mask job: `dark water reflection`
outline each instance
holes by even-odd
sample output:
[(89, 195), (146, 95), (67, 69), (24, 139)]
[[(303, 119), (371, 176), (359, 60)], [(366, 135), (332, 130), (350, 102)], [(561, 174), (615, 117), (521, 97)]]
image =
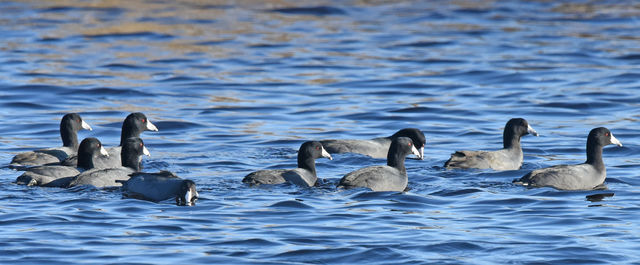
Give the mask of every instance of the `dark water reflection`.
[[(143, 159), (146, 171), (170, 170), (197, 183), (201, 198), (195, 207), (177, 207), (170, 201), (155, 203), (122, 198), (118, 191), (80, 187), (69, 189), (26, 187), (12, 184), (19, 172), (0, 168), (0, 237), (0, 264), (132, 263), (149, 264), (201, 263), (236, 264), (314, 264), (337, 263), (405, 264), (528, 264), (595, 263), (622, 264), (639, 263), (640, 231), (637, 220), (640, 213), (638, 167), (640, 62), (638, 6), (635, 2), (455, 1), (347, 1), (298, 2), (294, 1), (119, 1), (92, 2), (72, 1), (20, 1), (0, 3), (0, 31), (4, 39), (0, 50), (0, 161), (7, 163), (16, 152), (59, 145), (58, 122), (63, 113), (78, 111), (95, 130), (80, 132), (80, 137), (98, 137), (106, 146), (118, 145), (121, 121), (129, 112), (143, 111), (161, 131), (142, 135), (153, 156)], [(406, 193), (334, 189), (343, 173), (386, 161), (349, 154), (336, 154), (333, 161), (319, 160), (317, 166), (323, 184), (310, 190), (289, 185), (249, 188), (239, 181), (255, 169), (295, 167), (297, 147), (306, 139), (369, 138), (389, 135), (405, 126), (421, 128), (427, 137), (426, 160), (407, 160), (410, 190)], [(625, 147), (605, 147), (604, 157), (608, 175), (606, 190), (566, 192), (549, 189), (527, 189), (512, 185), (511, 180), (539, 167), (584, 161), (585, 140), (590, 129), (601, 126), (609, 127)], [(502, 127), (511, 117), (525, 117), (542, 136), (522, 138), (526, 162), (520, 170), (505, 172), (445, 170), (441, 167), (453, 150), (500, 148)]]

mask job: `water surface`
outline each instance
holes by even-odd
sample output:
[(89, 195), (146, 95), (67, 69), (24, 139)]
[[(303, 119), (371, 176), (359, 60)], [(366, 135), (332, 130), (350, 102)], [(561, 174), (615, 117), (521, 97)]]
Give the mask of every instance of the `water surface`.
[[(170, 170), (197, 183), (201, 198), (195, 207), (176, 207), (171, 200), (157, 203), (122, 198), (120, 191), (82, 187), (67, 189), (18, 186), (12, 183), (21, 172), (0, 168), (0, 264), (134, 263), (139, 264), (333, 264), (337, 263), (402, 264), (560, 264), (564, 263), (619, 264), (640, 263), (640, 199), (639, 156), (640, 120), (640, 8), (634, 2), (460, 1), (399, 2), (369, 1), (265, 1), (211, 2), (133, 1), (89, 2), (72, 0), (59, 2), (13, 1), (0, 3), (0, 31), (4, 39), (0, 51), (0, 159), (6, 166), (16, 152), (60, 145), (58, 126), (62, 114), (77, 111), (95, 129), (80, 132), (78, 137), (98, 137), (106, 146), (118, 145), (122, 119), (131, 112), (144, 112), (161, 130), (141, 135), (153, 155), (143, 161), (146, 171)], [(336, 138), (364, 139), (385, 136), (408, 126), (422, 129), (427, 138), (424, 161), (407, 160), (410, 191), (402, 193), (334, 189), (342, 175), (359, 168), (386, 162), (353, 154), (336, 154), (333, 161), (317, 160), (317, 170), (324, 184), (308, 189), (287, 185), (252, 188), (240, 183), (243, 176), (257, 169), (295, 167), (297, 148), (306, 140)], [(608, 190), (589, 191), (557, 191), (549, 188), (525, 189), (510, 182), (536, 168), (583, 161), (588, 131), (601, 125), (609, 128), (625, 146), (604, 148)], [(523, 168), (511, 172), (444, 170), (442, 166), (454, 150), (493, 150), (501, 147), (503, 125), (511, 117), (524, 117), (542, 136), (522, 138), (525, 156)]]

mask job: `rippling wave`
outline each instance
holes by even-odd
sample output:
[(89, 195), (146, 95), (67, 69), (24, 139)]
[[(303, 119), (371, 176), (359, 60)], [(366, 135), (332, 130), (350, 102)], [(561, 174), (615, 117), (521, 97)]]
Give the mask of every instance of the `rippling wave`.
[[(160, 131), (141, 134), (152, 155), (143, 159), (144, 171), (168, 170), (196, 182), (200, 196), (195, 207), (177, 207), (171, 199), (159, 203), (123, 198), (119, 189), (25, 187), (13, 183), (20, 172), (0, 167), (0, 237), (0, 264), (134, 263), (139, 264), (334, 264), (362, 263), (381, 264), (554, 264), (567, 263), (630, 264), (640, 262), (639, 205), (639, 122), (640, 54), (638, 39), (640, 7), (628, 2), (460, 1), (338, 2), (300, 3), (293, 1), (181, 2), (143, 1), (71, 2), (10, 1), (0, 4), (0, 29), (4, 43), (0, 52), (0, 160), (7, 165), (15, 153), (60, 145), (58, 121), (67, 112), (79, 112), (94, 130), (78, 132), (80, 138), (97, 137), (107, 146), (119, 145), (121, 121), (131, 112), (144, 112)], [(366, 139), (390, 135), (403, 127), (421, 128), (427, 137), (424, 161), (408, 159), (409, 192), (371, 192), (363, 189), (339, 190), (334, 187), (345, 173), (367, 166), (385, 164), (385, 160), (350, 154), (334, 154), (334, 160), (318, 159), (319, 186), (307, 189), (288, 184), (254, 187), (240, 183), (244, 175), (256, 170), (296, 167), (296, 152), (303, 141), (314, 139)], [(526, 189), (510, 182), (536, 168), (584, 161), (586, 137), (590, 129), (601, 126), (609, 128), (625, 146), (604, 148), (607, 190), (559, 191), (548, 188)], [(523, 136), (524, 164), (520, 170), (498, 172), (485, 170), (445, 170), (442, 166), (454, 150), (493, 150), (502, 147), (502, 127), (512, 117), (525, 117), (541, 137)]]

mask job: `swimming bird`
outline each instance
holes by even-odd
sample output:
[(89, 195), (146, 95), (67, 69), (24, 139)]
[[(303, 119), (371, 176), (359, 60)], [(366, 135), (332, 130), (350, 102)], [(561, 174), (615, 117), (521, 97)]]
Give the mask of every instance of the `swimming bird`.
[(94, 162), (100, 155), (107, 156), (109, 155), (98, 139), (90, 137), (92, 138), (85, 138), (80, 144), (78, 150), (78, 160), (77, 167), (64, 166), (60, 165), (38, 166), (27, 169), (23, 174), (16, 179), (16, 183), (31, 186), (62, 187), (66, 187), (73, 177), (81, 173), (81, 171), (88, 170), (94, 168)]
[[(111, 168), (118, 167), (122, 165), (121, 157), (120, 153), (121, 153), (122, 146), (127, 139), (133, 137), (140, 137), (140, 134), (144, 131), (158, 131), (157, 127), (142, 113), (136, 112), (128, 115), (125, 119), (122, 126), (120, 145), (119, 146), (107, 148), (109, 155), (108, 157), (102, 157), (97, 160), (95, 164), (95, 168)], [(71, 166), (75, 166), (77, 159), (76, 157), (70, 157), (61, 164)]]
[(419, 150), (418, 159), (424, 159), (424, 147), (426, 143), (426, 137), (421, 130), (414, 128), (406, 128), (400, 130), (388, 137), (381, 137), (368, 140), (326, 140), (320, 141), (325, 148), (330, 153), (357, 153), (369, 156), (373, 158), (386, 158), (392, 141), (399, 137), (406, 137), (410, 138), (417, 149)]
[(449, 169), (453, 168), (468, 169), (466, 168), (486, 169), (490, 168), (494, 170), (516, 170), (521, 167), (523, 160), (523, 154), (520, 142), (521, 137), (528, 134), (538, 136), (538, 134), (529, 124), (525, 119), (519, 118), (512, 118), (506, 124), (503, 133), (503, 149), (495, 151), (457, 151), (451, 155), (450, 159), (443, 166)]
[(363, 187), (368, 188), (374, 191), (403, 191), (407, 188), (408, 182), (408, 178), (405, 166), (405, 157), (410, 154), (419, 155), (419, 152), (412, 140), (406, 137), (400, 137), (393, 140), (389, 149), (387, 156), (387, 166), (373, 166), (360, 169), (347, 174), (339, 181), (338, 188), (348, 188)]
[(157, 202), (176, 197), (175, 198), (177, 205), (192, 206), (199, 197), (194, 181), (182, 179), (171, 172), (166, 171), (162, 171), (157, 173), (147, 173), (141, 172), (133, 173), (128, 180), (115, 180), (123, 185), (121, 188), (124, 196), (133, 198)]
[(84, 121), (78, 113), (68, 113), (63, 116), (60, 123), (60, 133), (63, 145), (59, 147), (43, 149), (20, 153), (14, 156), (9, 166), (10, 168), (19, 169), (25, 169), (30, 166), (35, 166), (49, 164), (58, 164), (70, 156), (77, 154), (78, 146), (77, 132), (81, 129), (92, 130), (91, 126)]
[(587, 138), (586, 151), (587, 160), (583, 164), (569, 165), (560, 165), (534, 170), (530, 172), (521, 178), (513, 181), (515, 183), (530, 187), (550, 187), (561, 190), (591, 190), (603, 184), (606, 178), (606, 169), (603, 161), (602, 154), (603, 147), (610, 144), (614, 144), (621, 147), (622, 143), (617, 139), (613, 135), (607, 128), (599, 127), (591, 130)]
[(113, 186), (121, 186), (116, 180), (128, 180), (131, 174), (141, 170), (141, 163), (142, 155), (151, 156), (143, 141), (137, 137), (132, 137), (125, 140), (124, 144), (122, 146), (121, 156), (122, 166), (111, 168), (96, 168), (85, 171), (74, 177), (69, 184), (68, 187), (72, 187), (82, 185), (90, 185), (99, 188)]
[(325, 150), (320, 142), (314, 141), (309, 141), (302, 144), (299, 149), (297, 157), (298, 168), (287, 170), (289, 169), (283, 169), (261, 170), (248, 174), (243, 178), (242, 182), (254, 185), (263, 184), (278, 184), (288, 182), (298, 185), (307, 187), (311, 187), (315, 185), (317, 181), (317, 177), (315, 163), (315, 159), (322, 157), (332, 160), (331, 155)]

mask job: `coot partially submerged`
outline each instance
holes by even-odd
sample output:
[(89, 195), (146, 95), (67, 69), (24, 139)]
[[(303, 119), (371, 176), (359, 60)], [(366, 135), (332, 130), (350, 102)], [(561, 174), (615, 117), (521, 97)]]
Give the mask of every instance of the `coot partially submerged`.
[(162, 171), (157, 173), (145, 173), (143, 172), (133, 173), (129, 179), (125, 181), (121, 180), (116, 181), (122, 184), (122, 188), (123, 196), (133, 198), (157, 202), (173, 198), (175, 198), (177, 205), (188, 206), (193, 206), (199, 195), (196, 189), (196, 185), (193, 181), (180, 178), (171, 172), (166, 171)]

